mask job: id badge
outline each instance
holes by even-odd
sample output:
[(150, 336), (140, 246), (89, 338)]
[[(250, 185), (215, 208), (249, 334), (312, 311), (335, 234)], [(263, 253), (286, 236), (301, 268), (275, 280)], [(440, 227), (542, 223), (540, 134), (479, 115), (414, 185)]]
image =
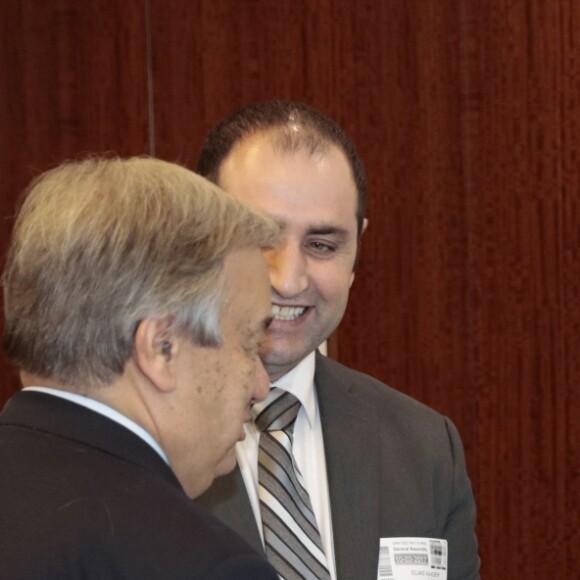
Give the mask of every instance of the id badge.
[(403, 538), (381, 538), (377, 580), (447, 580), (447, 540), (439, 539), (407, 537)]

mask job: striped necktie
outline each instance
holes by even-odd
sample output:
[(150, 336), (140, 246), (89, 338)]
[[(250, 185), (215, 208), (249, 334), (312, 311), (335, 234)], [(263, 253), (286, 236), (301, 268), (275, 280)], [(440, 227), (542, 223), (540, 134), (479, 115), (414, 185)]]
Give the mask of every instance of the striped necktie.
[(260, 507), (261, 511), (266, 557), (284, 580), (329, 580), (330, 576), (315, 517), (303, 479), (292, 454), (293, 429), (301, 403), (291, 394), (278, 388), (272, 388), (266, 400), (254, 405), (252, 411), (257, 428), (261, 431), (259, 447), (258, 471)]

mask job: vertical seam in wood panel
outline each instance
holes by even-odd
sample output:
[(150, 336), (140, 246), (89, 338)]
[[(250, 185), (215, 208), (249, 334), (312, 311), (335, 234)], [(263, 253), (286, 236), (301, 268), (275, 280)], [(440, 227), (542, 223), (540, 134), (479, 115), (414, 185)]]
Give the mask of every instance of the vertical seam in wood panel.
[[(562, 502), (556, 507), (558, 513), (567, 514), (571, 495), (568, 492), (568, 486), (572, 480), (567, 469), (570, 450), (568, 443), (569, 437), (568, 430), (569, 424), (566, 417), (567, 397), (570, 386), (567, 361), (569, 356), (567, 334), (565, 330), (565, 316), (566, 300), (565, 289), (566, 277), (564, 273), (566, 265), (565, 254), (566, 249), (565, 228), (566, 224), (565, 213), (566, 197), (569, 191), (566, 185), (566, 167), (564, 147), (568, 145), (566, 137), (567, 126), (566, 121), (565, 100), (567, 96), (565, 57), (568, 53), (566, 44), (567, 36), (564, 31), (569, 19), (565, 17), (565, 8), (560, 4), (558, 16), (560, 48), (557, 92), (559, 100), (559, 128), (557, 149), (559, 153), (557, 157), (557, 184), (559, 195), (556, 201), (557, 253), (558, 258), (557, 273), (558, 295), (557, 299), (558, 309), (556, 334), (559, 338), (559, 342), (556, 346), (560, 358), (554, 365), (562, 369), (563, 386), (553, 386), (555, 403), (554, 439), (556, 448), (553, 452), (556, 456), (553, 462), (558, 468), (561, 459), (564, 471), (555, 476), (563, 479), (564, 492), (562, 497), (556, 500)], [(572, 542), (566, 541), (563, 546), (564, 573), (573, 571), (568, 565), (572, 558)], [(566, 537), (567, 528), (572, 519), (565, 517), (557, 533), (561, 537)], [(560, 488), (557, 482), (553, 485), (556, 490)], [(558, 391), (563, 392), (563, 397), (558, 396)], [(557, 404), (562, 399), (564, 403)], [(558, 376), (555, 372), (556, 381)]]
[(151, 19), (150, 0), (144, 0), (145, 9), (146, 49), (147, 83), (147, 96), (148, 118), (148, 135), (149, 155), (155, 156), (156, 146), (154, 101), (153, 78), (152, 48)]
[[(459, 39), (461, 60), (460, 65), (460, 95), (461, 103), (460, 107), (461, 125), (461, 168), (462, 190), (464, 197), (466, 239), (466, 264), (467, 288), (465, 298), (467, 324), (468, 390), (474, 402), (470, 412), (474, 432), (470, 434), (473, 449), (477, 449), (479, 442), (478, 418), (479, 414), (478, 381), (477, 366), (474, 353), (476, 346), (477, 336), (475, 330), (473, 296), (474, 290), (473, 263), (474, 226), (473, 197), (473, 178), (472, 165), (473, 159), (471, 121), (472, 123), (473, 89), (471, 75), (471, 52), (470, 39), (471, 25), (471, 17), (469, 9), (463, 2), (458, 2)], [(477, 471), (476, 466), (472, 464), (471, 469)]]
[(558, 317), (558, 326), (560, 341), (558, 346), (560, 354), (559, 364), (564, 371), (565, 389), (568, 389), (567, 360), (568, 353), (566, 340), (564, 336), (564, 314), (566, 303), (564, 284), (565, 260), (565, 250), (566, 246), (565, 235), (565, 207), (567, 190), (566, 189), (566, 168), (564, 160), (565, 153), (563, 148), (568, 144), (565, 133), (567, 129), (566, 120), (564, 87), (566, 82), (566, 71), (564, 60), (567, 54), (566, 37), (564, 30), (568, 22), (564, 15), (564, 8), (560, 6), (559, 14), (560, 34), (560, 44), (558, 86), (557, 91), (559, 98), (559, 136), (558, 151), (562, 152), (557, 156), (558, 162), (558, 173), (557, 177), (559, 196), (556, 202), (558, 208), (557, 215), (557, 224), (558, 230), (557, 237), (558, 271), (558, 302), (559, 308)]

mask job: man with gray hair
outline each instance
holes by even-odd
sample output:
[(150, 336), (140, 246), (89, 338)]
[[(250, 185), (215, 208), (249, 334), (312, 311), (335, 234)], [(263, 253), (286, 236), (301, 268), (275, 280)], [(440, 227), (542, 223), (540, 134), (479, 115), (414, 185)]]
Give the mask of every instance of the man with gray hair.
[(17, 218), (4, 276), (5, 351), (19, 368), (24, 389), (9, 400), (0, 416), (0, 448), (1, 578), (69, 578), (276, 579), (275, 571), (242, 540), (191, 499), (205, 491), (216, 477), (234, 469), (235, 443), (244, 437), (243, 423), (250, 419), (250, 404), (263, 399), (268, 391), (267, 375), (258, 356), (258, 346), (272, 315), (266, 266), (260, 250), (275, 245), (279, 231), (272, 221), (257, 214), (204, 179), (179, 166), (150, 158), (108, 159), (94, 158), (62, 165), (34, 181)]

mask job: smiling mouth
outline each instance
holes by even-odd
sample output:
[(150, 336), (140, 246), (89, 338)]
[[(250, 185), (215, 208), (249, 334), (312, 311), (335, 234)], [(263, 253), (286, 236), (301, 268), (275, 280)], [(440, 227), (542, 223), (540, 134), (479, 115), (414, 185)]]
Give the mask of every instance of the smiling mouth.
[(273, 305), (272, 310), (272, 314), (274, 319), (284, 321), (292, 321), (297, 319), (304, 314), (307, 309), (306, 307), (297, 307), (285, 306)]

